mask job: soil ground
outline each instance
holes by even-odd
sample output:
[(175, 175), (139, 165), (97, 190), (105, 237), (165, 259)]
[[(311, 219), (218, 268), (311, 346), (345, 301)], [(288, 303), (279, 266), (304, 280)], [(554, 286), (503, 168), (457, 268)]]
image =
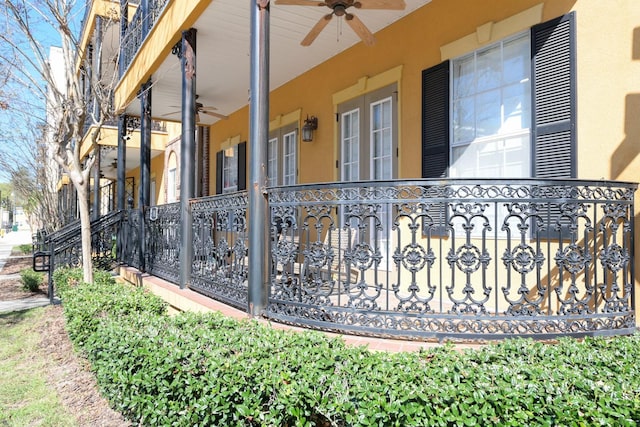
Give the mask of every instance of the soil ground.
[[(94, 377), (90, 370), (88, 361), (75, 352), (66, 332), (62, 306), (51, 305), (44, 308), (45, 312), (38, 323), (34, 325), (40, 334), (41, 340), (38, 348), (41, 353), (38, 357), (47, 361), (46, 375), (48, 384), (59, 396), (68, 413), (72, 415), (80, 426), (88, 426), (117, 427), (130, 425), (119, 413), (111, 409), (107, 401), (101, 396)], [(31, 267), (32, 258), (11, 256), (0, 272), (0, 301), (46, 296), (47, 288), (45, 279), (38, 292), (30, 292), (23, 290), (20, 278), (7, 278), (6, 275), (18, 274), (22, 269)]]

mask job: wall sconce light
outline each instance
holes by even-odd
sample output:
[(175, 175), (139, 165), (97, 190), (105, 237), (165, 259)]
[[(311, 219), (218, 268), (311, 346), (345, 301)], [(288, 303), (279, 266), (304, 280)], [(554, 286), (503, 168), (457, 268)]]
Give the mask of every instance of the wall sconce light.
[(313, 116), (309, 117), (307, 114), (307, 118), (304, 120), (304, 124), (302, 128), (302, 140), (305, 142), (311, 142), (313, 139), (313, 131), (317, 129), (318, 124), (317, 121), (317, 117)]

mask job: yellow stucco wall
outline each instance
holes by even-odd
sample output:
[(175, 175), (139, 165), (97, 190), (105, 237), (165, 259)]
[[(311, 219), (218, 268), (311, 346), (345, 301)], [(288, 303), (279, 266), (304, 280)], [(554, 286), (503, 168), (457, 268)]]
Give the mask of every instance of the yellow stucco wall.
[[(500, 22), (538, 5), (542, 6), (541, 23), (571, 11), (576, 11), (578, 104), (577, 109), (578, 161), (578, 178), (640, 181), (640, 142), (640, 125), (633, 119), (640, 116), (640, 2), (633, 0), (613, 0), (605, 2), (594, 0), (549, 0), (544, 2), (533, 0), (514, 1), (510, 0), (458, 0), (454, 3), (446, 0), (435, 0), (377, 35), (374, 49), (359, 44), (272, 92), (270, 102), (270, 118), (299, 109), (303, 119), (307, 114), (318, 116), (319, 126), (312, 143), (299, 143), (299, 183), (332, 181), (335, 175), (336, 137), (332, 95), (358, 83), (364, 77), (372, 77), (402, 65), (399, 105), (400, 149), (399, 178), (419, 178), (421, 171), (421, 71), (442, 61), (441, 47), (476, 32), (477, 28), (489, 22)], [(248, 139), (248, 109), (244, 108), (212, 127), (212, 151), (219, 150), (223, 142), (232, 136), (241, 135), (241, 140)], [(215, 156), (211, 156), (211, 167), (215, 169)], [(216, 177), (212, 174), (212, 187)]]
[[(543, 2), (532, 0), (514, 2), (510, 0), (458, 0), (454, 3), (446, 0), (436, 0), (382, 31), (376, 34), (377, 44), (372, 48), (359, 44), (302, 75), (272, 92), (270, 102), (271, 120), (278, 115), (301, 109), (303, 119), (307, 114), (317, 116), (319, 124), (312, 143), (299, 143), (299, 183), (333, 181), (336, 175), (335, 163), (337, 150), (335, 113), (332, 95), (355, 85), (365, 77), (375, 77), (398, 67), (402, 68), (399, 90), (399, 178), (415, 178), (421, 176), (421, 76), (422, 70), (441, 62), (441, 46), (475, 32), (477, 27), (491, 21), (500, 21)], [(212, 126), (211, 151), (219, 150), (223, 141), (234, 135), (248, 136), (248, 110), (244, 108), (232, 115), (228, 121), (221, 121)], [(570, 12), (575, 2), (570, 0), (555, 0), (544, 3), (542, 21)], [(211, 174), (211, 188), (215, 188), (215, 174)], [(215, 156), (211, 157), (211, 168), (215, 171)]]

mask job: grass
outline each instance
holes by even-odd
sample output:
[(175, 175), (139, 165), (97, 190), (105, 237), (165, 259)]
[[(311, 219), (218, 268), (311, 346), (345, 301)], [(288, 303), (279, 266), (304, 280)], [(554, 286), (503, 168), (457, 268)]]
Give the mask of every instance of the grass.
[(63, 427), (76, 425), (75, 420), (70, 414), (66, 413), (54, 388), (48, 385), (45, 380), (45, 360), (39, 355), (37, 348), (39, 337), (38, 331), (33, 329), (33, 325), (38, 323), (44, 314), (43, 309), (34, 309), (27, 311), (9, 313), (0, 315), (0, 425), (15, 426), (30, 426), (34, 425)]

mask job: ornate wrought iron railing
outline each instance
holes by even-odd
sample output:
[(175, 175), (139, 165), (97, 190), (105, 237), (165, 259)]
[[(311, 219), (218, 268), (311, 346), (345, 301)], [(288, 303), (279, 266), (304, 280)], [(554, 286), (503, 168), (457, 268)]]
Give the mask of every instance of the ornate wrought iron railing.
[[(80, 266), (82, 261), (82, 246), (80, 226), (80, 221), (75, 221), (50, 234), (41, 234), (43, 241), (37, 241), (34, 245), (39, 249), (34, 254), (34, 268), (38, 270), (44, 270), (52, 273), (57, 268), (65, 266), (76, 267)], [(114, 267), (116, 260), (116, 245), (118, 234), (121, 229), (122, 212), (114, 211), (91, 222), (91, 233), (92, 259), (95, 268), (110, 269)]]
[(143, 39), (142, 26), (142, 8), (138, 7), (130, 21), (129, 21), (122, 41), (121, 42), (121, 51), (120, 60), (123, 64), (122, 69), (126, 70), (131, 63), (136, 54), (139, 49)]
[(490, 339), (517, 336), (544, 338), (566, 335), (616, 334), (634, 331), (633, 207), (636, 184), (614, 182), (517, 180), (512, 182), (485, 180), (428, 180), (309, 185), (269, 189), (273, 266), (267, 316), (286, 323), (343, 332), (413, 338), (454, 338)]
[(143, 224), (143, 214), (142, 210), (131, 208), (124, 212), (122, 219), (122, 225), (120, 230), (118, 262), (119, 261), (137, 269), (142, 269), (143, 264), (141, 261), (140, 250), (141, 224)]
[(143, 20), (148, 19), (148, 28), (151, 29), (158, 19), (169, 0), (149, 0), (149, 11), (147, 17), (143, 16), (142, 6), (138, 6), (134, 15), (128, 24), (122, 42), (121, 56), (119, 60), (123, 62), (123, 70), (126, 70), (137, 53), (143, 41), (146, 36), (143, 32)]
[(248, 308), (247, 297), (248, 291), (247, 278), (248, 269), (247, 260), (248, 251), (247, 218), (247, 192), (240, 192), (231, 194), (211, 197), (195, 200), (191, 203), (193, 235), (193, 257), (191, 273), (191, 288), (199, 292), (243, 310)]
[(155, 206), (146, 210), (145, 214), (146, 232), (146, 270), (150, 273), (173, 283), (179, 283), (180, 262), (180, 245), (181, 239), (180, 226), (181, 222), (180, 217), (180, 203), (173, 203), (165, 205)]

